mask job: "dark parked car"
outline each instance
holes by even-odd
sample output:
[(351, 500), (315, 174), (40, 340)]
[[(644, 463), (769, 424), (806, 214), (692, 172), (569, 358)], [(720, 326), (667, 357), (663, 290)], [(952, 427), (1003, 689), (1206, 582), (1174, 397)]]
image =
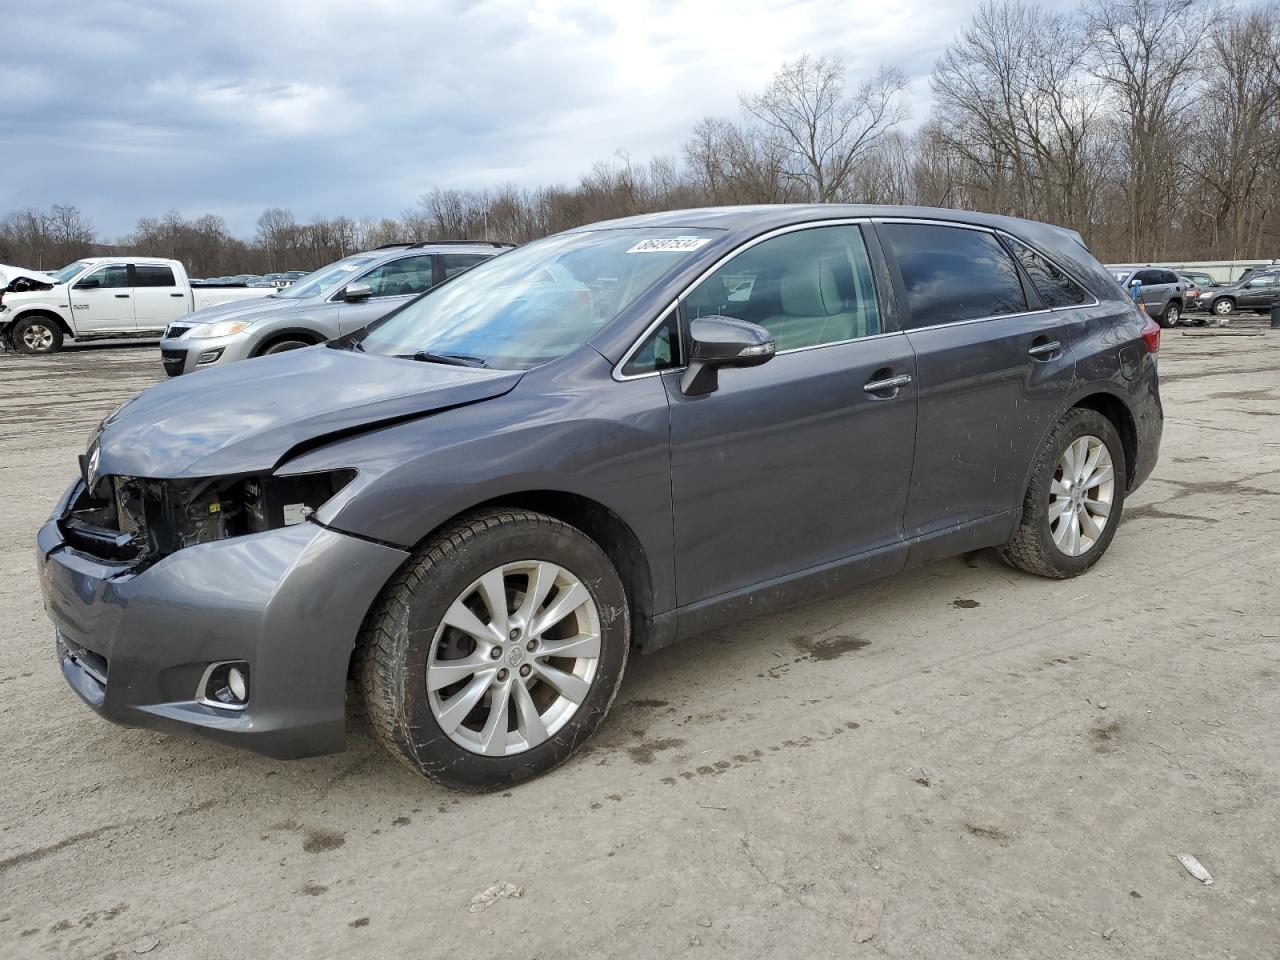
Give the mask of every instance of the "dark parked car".
[(1148, 313), (1157, 319), (1162, 327), (1175, 327), (1180, 323), (1186, 306), (1186, 289), (1184, 281), (1172, 270), (1155, 267), (1146, 267), (1133, 270), (1122, 270), (1114, 273), (1124, 290), (1130, 290), (1135, 282), (1141, 284), (1139, 296)]
[(1251, 271), (1246, 279), (1231, 284), (1214, 287), (1202, 292), (1198, 302), (1200, 307), (1222, 317), (1228, 316), (1237, 310), (1250, 310), (1263, 313), (1268, 312), (1280, 291), (1280, 271), (1259, 272)]
[(37, 541), (40, 580), (66, 681), (101, 715), (121, 723), (194, 734), (287, 759), (343, 749), (349, 678), (383, 744), (415, 770), (451, 787), (489, 789), (533, 776), (562, 763), (603, 721), (631, 654), (962, 552), (994, 546), (1013, 567), (1053, 579), (1081, 575), (1101, 558), (1115, 534), (1125, 499), (1154, 469), (1163, 424), (1155, 361), (1161, 333), (1069, 230), (956, 210), (822, 205), (694, 210), (647, 215), (573, 230), (529, 245), (457, 275), (364, 329), (327, 343), (167, 382), (142, 393), (105, 418)]

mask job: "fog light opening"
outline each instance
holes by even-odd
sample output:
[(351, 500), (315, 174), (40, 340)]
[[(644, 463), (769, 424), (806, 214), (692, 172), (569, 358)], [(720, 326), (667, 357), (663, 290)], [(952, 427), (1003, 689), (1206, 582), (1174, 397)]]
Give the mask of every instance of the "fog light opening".
[(207, 364), (216, 362), (224, 352), (224, 348), (217, 348), (204, 351), (198, 355), (197, 361), (197, 365)]
[(247, 706), (249, 697), (249, 667), (245, 661), (231, 661), (211, 664), (206, 670), (198, 692), (198, 699), (204, 704), (221, 709), (242, 710)]

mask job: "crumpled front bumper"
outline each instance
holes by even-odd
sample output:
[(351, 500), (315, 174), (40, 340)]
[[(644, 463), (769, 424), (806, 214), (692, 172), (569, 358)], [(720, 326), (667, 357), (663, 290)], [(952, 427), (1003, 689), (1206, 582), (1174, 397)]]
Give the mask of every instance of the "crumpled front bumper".
[[(69, 684), (100, 715), (117, 723), (203, 737), (283, 759), (340, 751), (345, 747), (345, 697), (348, 662), (363, 619), (384, 583), (407, 556), (405, 552), (333, 531), (312, 522), (185, 548), (144, 569), (96, 559), (67, 545), (54, 519), (38, 531), (37, 562), (46, 610), (55, 625), (60, 665)], [(232, 660), (248, 662), (250, 677), (248, 706), (239, 712), (202, 704), (199, 685), (210, 663)]]

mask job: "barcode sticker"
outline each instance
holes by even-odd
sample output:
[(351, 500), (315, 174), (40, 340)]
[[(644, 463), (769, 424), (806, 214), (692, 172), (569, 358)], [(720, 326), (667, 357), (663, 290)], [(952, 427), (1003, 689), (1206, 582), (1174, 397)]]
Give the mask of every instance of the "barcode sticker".
[(692, 252), (711, 242), (709, 238), (705, 238), (690, 236), (662, 238), (654, 238), (641, 241), (628, 249), (625, 253)]

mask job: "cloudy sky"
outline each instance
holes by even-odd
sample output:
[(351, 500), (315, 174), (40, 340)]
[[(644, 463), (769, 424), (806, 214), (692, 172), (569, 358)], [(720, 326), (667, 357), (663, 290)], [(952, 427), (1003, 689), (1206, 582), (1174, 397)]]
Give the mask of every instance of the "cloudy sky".
[(804, 53), (840, 55), (856, 78), (886, 60), (908, 72), (916, 119), (928, 112), (928, 74), (942, 46), (977, 6), (977, 0), (629, 0), (591, 3), (548, 0), (432, 0), (148, 2), (0, 0), (0, 151), (0, 211), (65, 202), (79, 206), (108, 238), (128, 232), (138, 217), (176, 208), (187, 214), (220, 213), (238, 233), (248, 234), (264, 206), (286, 206), (298, 216), (400, 214), (429, 188), (570, 182), (594, 163), (624, 150), (637, 159), (678, 152), (693, 122), (707, 114), (738, 114), (738, 93), (760, 90), (783, 61)]

